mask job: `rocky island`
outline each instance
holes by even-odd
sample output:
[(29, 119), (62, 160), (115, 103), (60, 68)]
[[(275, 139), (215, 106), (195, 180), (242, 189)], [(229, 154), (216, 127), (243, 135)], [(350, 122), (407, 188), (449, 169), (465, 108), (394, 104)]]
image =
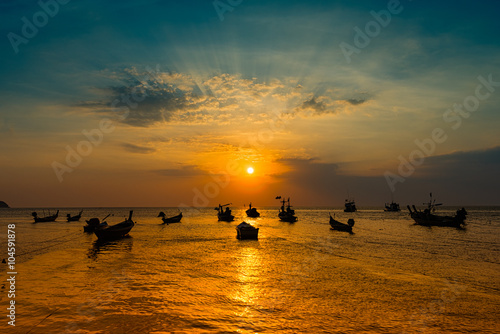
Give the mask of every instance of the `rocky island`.
[(9, 208), (9, 206), (7, 205), (8, 204), (2, 201), (0, 201), (0, 208)]

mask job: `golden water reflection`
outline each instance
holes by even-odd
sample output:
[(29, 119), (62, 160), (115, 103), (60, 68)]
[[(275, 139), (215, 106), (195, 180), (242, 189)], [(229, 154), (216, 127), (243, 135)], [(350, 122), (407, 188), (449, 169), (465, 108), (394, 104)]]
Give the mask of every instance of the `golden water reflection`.
[[(261, 294), (261, 284), (263, 279), (262, 275), (265, 264), (262, 257), (257, 241), (241, 241), (242, 245), (238, 250), (234, 257), (235, 265), (237, 270), (237, 274), (235, 278), (237, 282), (229, 293), (229, 297), (238, 305), (242, 308), (234, 314), (240, 317), (253, 317), (259, 302), (259, 297)], [(243, 245), (243, 243), (248, 243), (248, 245)]]

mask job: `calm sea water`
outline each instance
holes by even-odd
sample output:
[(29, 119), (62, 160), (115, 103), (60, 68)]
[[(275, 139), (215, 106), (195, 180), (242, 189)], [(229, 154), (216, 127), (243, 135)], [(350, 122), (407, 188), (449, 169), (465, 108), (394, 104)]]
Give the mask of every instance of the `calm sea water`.
[[(297, 208), (298, 222), (291, 224), (278, 221), (276, 208), (259, 209), (263, 217), (254, 219), (244, 217), (244, 209), (232, 209), (237, 219), (230, 223), (217, 221), (216, 212), (211, 207), (188, 212), (180, 224), (160, 225), (159, 210), (170, 216), (178, 213), (177, 209), (134, 208), (134, 219), (137, 223), (128, 238), (103, 244), (97, 243), (95, 235), (83, 233), (84, 219), (115, 214), (107, 220), (109, 224), (118, 223), (128, 216), (127, 208), (85, 209), (82, 222), (64, 222), (66, 213), (76, 214), (80, 209), (63, 209), (57, 222), (32, 224), (30, 213), (35, 209), (5, 209), (0, 211), (2, 254), (6, 257), (7, 224), (15, 222), (17, 247), (16, 328), (8, 327), (6, 317), (7, 291), (5, 283), (0, 290), (3, 313), (0, 332), (15, 333), (418, 333), (500, 333), (500, 208), (469, 208), (468, 225), (465, 230), (442, 227), (427, 228), (413, 225), (407, 213), (386, 213), (380, 210), (363, 210), (353, 213), (317, 208)], [(260, 228), (258, 241), (237, 240), (235, 226), (244, 220)], [(354, 234), (329, 230), (329, 210), (340, 220), (355, 219)], [(0, 264), (5, 277), (8, 267)]]

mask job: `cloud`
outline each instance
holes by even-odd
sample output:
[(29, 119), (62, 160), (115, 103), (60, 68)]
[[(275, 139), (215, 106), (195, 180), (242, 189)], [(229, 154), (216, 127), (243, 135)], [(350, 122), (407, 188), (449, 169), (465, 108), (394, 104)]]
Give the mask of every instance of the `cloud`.
[(203, 171), (196, 166), (194, 165), (185, 165), (177, 169), (168, 169), (154, 170), (153, 172), (163, 176), (176, 177), (191, 177), (195, 176), (206, 175), (206, 172)]
[[(76, 106), (94, 110), (92, 112), (125, 115), (121, 121), (126, 124), (136, 127), (148, 127), (163, 123), (188, 123), (201, 124), (214, 123), (227, 125), (249, 121), (262, 121), (262, 115), (276, 115), (277, 110), (283, 114), (311, 117), (337, 113), (345, 108), (344, 101), (335, 90), (326, 88), (326, 83), (321, 88), (322, 94), (316, 94), (306, 90), (294, 79), (269, 79), (265, 83), (255, 78), (242, 78), (241, 75), (220, 74), (196, 77), (181, 73), (162, 72), (158, 70), (139, 70), (133, 67), (115, 71), (104, 71), (103, 75), (109, 79), (116, 80), (119, 84), (98, 89), (106, 98), (96, 101), (84, 101)], [(352, 105), (357, 105), (366, 101), (362, 98), (354, 98), (347, 101)]]
[[(424, 163), (416, 169), (414, 174), (396, 187), (397, 191), (392, 195), (402, 205), (421, 203), (426, 200), (429, 192), (433, 192), (447, 205), (498, 205), (500, 201), (497, 190), (500, 186), (500, 146), (488, 149), (463, 152), (454, 152), (449, 154), (427, 158)], [(276, 160), (289, 170), (273, 177), (279, 184), (283, 192), (299, 194), (303, 201), (309, 201), (306, 205), (333, 205), (340, 206), (348, 194), (354, 197), (361, 208), (368, 205), (377, 205), (381, 207), (384, 202), (390, 200), (391, 194), (383, 175), (377, 176), (346, 175), (344, 172), (350, 164), (322, 162), (319, 158), (291, 158)]]
[(444, 155), (429, 157), (422, 166), (422, 176), (427, 176), (431, 175), (443, 178), (457, 180), (457, 182), (468, 182), (473, 180), (496, 184), (500, 187), (500, 145), (489, 149), (469, 151), (459, 151)]
[(311, 98), (305, 101), (300, 105), (299, 109), (302, 110), (307, 110), (311, 111), (316, 114), (322, 114), (330, 112), (327, 108), (327, 107), (323, 101), (318, 101), (316, 96), (312, 96)]
[(368, 100), (364, 98), (349, 98), (351, 99), (346, 99), (346, 103), (347, 102), (353, 105), (359, 105), (364, 103)]
[(156, 149), (149, 147), (141, 146), (129, 143), (121, 143), (120, 146), (124, 148), (127, 151), (132, 153), (147, 154), (153, 153), (156, 152)]
[(339, 206), (343, 205), (345, 199), (348, 195), (353, 196), (358, 200), (361, 205), (374, 205), (374, 199), (380, 199), (381, 193), (388, 192), (383, 177), (371, 177), (347, 175), (342, 175), (342, 164), (323, 162), (316, 158), (293, 158), (276, 160), (281, 163), (289, 170), (283, 174), (274, 176), (281, 186), (285, 191), (300, 194), (302, 201), (309, 205), (318, 205)]

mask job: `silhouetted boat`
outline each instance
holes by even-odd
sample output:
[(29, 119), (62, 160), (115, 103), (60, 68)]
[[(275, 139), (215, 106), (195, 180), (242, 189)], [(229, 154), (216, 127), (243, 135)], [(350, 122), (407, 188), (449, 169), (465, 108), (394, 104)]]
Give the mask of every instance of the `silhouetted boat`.
[(354, 219), (348, 219), (347, 224), (343, 223), (340, 222), (336, 220), (330, 215), (330, 221), (331, 229), (335, 230), (348, 232), (352, 233), (352, 226), (354, 226)]
[(399, 204), (394, 202), (389, 203), (391, 204), (385, 204), (385, 208), (384, 211), (391, 212), (397, 212), (401, 211)]
[(285, 199), (281, 200), (282, 196), (277, 196), (276, 199), (280, 199), (282, 204), (278, 216), (279, 217), (281, 221), (288, 222), (292, 223), (297, 221), (298, 220), (296, 216), (295, 217), (295, 212), (291, 207), (290, 202), (290, 198), (288, 198), (288, 203), (285, 210)]
[(161, 217), (163, 222), (162, 224), (168, 224), (166, 225), (173, 223), (180, 223), (180, 222), (182, 218), (183, 217), (182, 212), (178, 215), (172, 217), (166, 218), (164, 217), (166, 216), (164, 212), (160, 212), (157, 217)]
[(118, 239), (123, 237), (127, 235), (134, 226), (136, 224), (132, 220), (133, 211), (131, 209), (128, 219), (122, 222), (115, 225), (109, 226), (100, 226), (94, 230), (94, 232), (98, 238), (98, 239), (103, 240), (107, 240)]
[(260, 216), (260, 214), (257, 210), (256, 208), (252, 208), (251, 202), (249, 205), (249, 209), (247, 210), (246, 211), (247, 216), (250, 217), (255, 218)]
[[(228, 207), (227, 206), (231, 205), (231, 203), (223, 205), (218, 204), (220, 205), (219, 206), (213, 209), (218, 211), (218, 220), (220, 221), (224, 221), (229, 222), (234, 220), (234, 215), (232, 215), (231, 209)], [(224, 207), (226, 207), (226, 208), (224, 211)]]
[(415, 205), (413, 205), (413, 212), (409, 205), (407, 207), (410, 213), (411, 218), (416, 222), (414, 223), (418, 225), (429, 226), (437, 226), (452, 227), (461, 228), (465, 223), (467, 212), (464, 208), (457, 210), (455, 216), (441, 216), (434, 214), (436, 207), (442, 205), (442, 203), (434, 203), (437, 201), (432, 199), (432, 193), (430, 193), (430, 200), (427, 204), (427, 208), (422, 211), (416, 209)]
[(83, 211), (82, 209), (79, 213), (80, 214), (78, 214), (74, 216), (69, 215), (71, 214), (67, 214), (67, 220), (68, 222), (75, 221), (79, 221), (82, 215)]
[(87, 223), (88, 224), (84, 226), (84, 231), (92, 233), (96, 229), (100, 227), (103, 227), (108, 226), (107, 222), (104, 220), (107, 218), (112, 214), (108, 214), (105, 218), (104, 217), (101, 223), (99, 220), (99, 218), (92, 218), (86, 221)]
[(241, 222), (236, 228), (237, 232), (237, 239), (243, 240), (244, 239), (258, 239), (258, 234), (259, 228), (256, 228), (249, 224), (245, 222)]
[(356, 212), (357, 210), (354, 200), (350, 200), (346, 199), (345, 202), (345, 207), (344, 212)]
[[(56, 214), (47, 216), (45, 217), (38, 217), (37, 212), (32, 212), (32, 216), (34, 217), (34, 223), (45, 222), (52, 222), (56, 220), (58, 218), (59, 210), (57, 210)], [(50, 212), (49, 213), (50, 215)]]

